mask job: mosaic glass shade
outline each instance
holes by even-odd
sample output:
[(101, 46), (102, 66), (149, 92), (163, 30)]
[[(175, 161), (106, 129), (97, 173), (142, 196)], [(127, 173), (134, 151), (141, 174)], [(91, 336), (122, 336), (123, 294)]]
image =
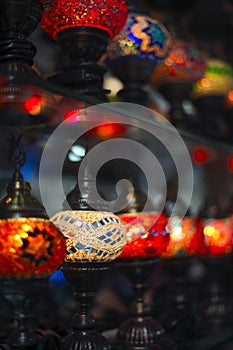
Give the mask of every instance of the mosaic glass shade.
[(6, 278), (10, 278), (15, 277), (19, 278), (24, 277), (47, 276), (52, 274), (59, 266), (65, 256), (65, 239), (53, 223), (45, 219), (37, 218), (10, 218), (0, 220), (0, 275)]
[(56, 34), (61, 31), (68, 28), (72, 28), (80, 26), (89, 26), (101, 29), (107, 32), (111, 38), (118, 34), (123, 28), (127, 19), (128, 12), (125, 0), (86, 0), (82, 1), (72, 0), (40, 0), (44, 5), (44, 11), (41, 22), (41, 25), (45, 31), (49, 35), (54, 39), (56, 39)]
[(176, 81), (188, 81), (195, 82), (204, 75), (206, 67), (206, 62), (204, 57), (199, 50), (192, 46), (187, 42), (180, 40), (173, 40), (172, 43), (171, 50), (168, 56), (161, 65), (156, 67), (151, 79), (152, 83), (156, 84), (173, 82)]
[(107, 60), (111, 61), (120, 58), (128, 57), (139, 58), (149, 60), (157, 64), (161, 62), (168, 54), (171, 44), (171, 40), (170, 35), (163, 25), (147, 16), (135, 13), (130, 13), (124, 28), (109, 44), (107, 52)]
[(206, 250), (203, 239), (202, 232), (202, 227), (200, 223), (197, 219), (189, 217), (185, 217), (181, 220), (179, 216), (170, 217), (167, 227), (169, 234), (169, 242), (167, 246), (166, 251), (161, 255), (164, 257), (172, 257), (187, 256), (195, 254), (203, 255)]
[(206, 96), (215, 95), (225, 96), (233, 87), (233, 70), (231, 66), (225, 62), (219, 59), (207, 59), (207, 66), (203, 77), (196, 82), (193, 87), (193, 92), (192, 94), (193, 98), (197, 98)]
[(142, 212), (144, 213), (129, 213), (118, 215), (125, 225), (126, 229), (127, 243), (119, 257), (120, 258), (135, 258), (150, 257), (159, 255), (166, 250), (169, 240), (169, 235), (166, 230), (167, 220), (166, 216), (162, 214), (156, 212), (152, 212), (148, 213)]
[(110, 261), (115, 259), (121, 252), (126, 242), (125, 235), (125, 227), (119, 217), (109, 212), (90, 211), (82, 210), (62, 211), (54, 215), (51, 220), (61, 231), (66, 238), (66, 254), (65, 261), (69, 262), (86, 261)]
[(233, 246), (233, 223), (232, 218), (228, 218), (220, 219), (206, 219), (202, 220), (204, 241), (206, 246), (207, 252), (212, 255), (218, 255), (231, 254)]

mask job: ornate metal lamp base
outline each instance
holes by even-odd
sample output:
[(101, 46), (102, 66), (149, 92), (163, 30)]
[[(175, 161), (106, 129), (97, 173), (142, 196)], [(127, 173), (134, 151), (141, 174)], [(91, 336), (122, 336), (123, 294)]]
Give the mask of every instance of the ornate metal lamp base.
[(81, 263), (63, 262), (62, 269), (64, 275), (74, 288), (74, 296), (76, 297), (79, 304), (79, 310), (74, 316), (72, 324), (73, 331), (62, 340), (60, 350), (110, 350), (111, 348), (110, 344), (106, 338), (95, 330), (95, 322), (92, 316), (89, 312), (90, 305), (92, 300), (95, 295), (95, 290), (99, 280), (104, 272), (108, 271), (109, 267), (109, 263), (103, 262), (93, 263), (85, 262)]

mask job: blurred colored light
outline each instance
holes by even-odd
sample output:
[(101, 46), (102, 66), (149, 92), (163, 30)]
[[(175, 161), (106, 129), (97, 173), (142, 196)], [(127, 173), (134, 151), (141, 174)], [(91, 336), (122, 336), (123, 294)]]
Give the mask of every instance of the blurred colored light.
[(203, 231), (204, 239), (207, 250), (207, 252), (213, 255), (221, 255), (228, 254), (232, 253), (233, 241), (233, 222), (232, 218), (225, 218), (223, 219), (206, 219), (202, 220), (203, 227)]
[(125, 126), (119, 123), (107, 123), (105, 124), (99, 125), (91, 130), (90, 133), (95, 135), (103, 139), (107, 139), (119, 136), (123, 134), (126, 128), (125, 127)]
[(196, 218), (188, 217), (181, 218), (178, 216), (174, 216), (169, 219), (167, 227), (167, 231), (169, 232), (169, 242), (165, 252), (163, 252), (162, 256), (167, 258), (170, 257), (187, 256), (195, 254), (203, 255), (206, 251), (202, 234), (202, 227), (199, 222)]
[(233, 154), (232, 156), (230, 156), (229, 161), (228, 165), (229, 163), (229, 169), (232, 173), (233, 171)]
[(205, 71), (206, 67), (206, 63), (205, 58), (199, 50), (192, 46), (187, 42), (180, 40), (173, 40), (171, 46), (171, 50), (166, 60), (156, 67), (152, 76), (151, 81), (156, 84), (174, 82), (175, 80), (182, 81), (187, 81), (194, 82), (201, 78)]
[(37, 95), (34, 95), (28, 98), (24, 101), (24, 107), (27, 113), (33, 116), (40, 114), (42, 106), (42, 97)]
[(193, 156), (193, 160), (197, 163), (199, 164), (203, 164), (207, 162), (209, 158), (209, 156), (208, 152), (204, 149), (199, 148), (194, 150), (192, 156)]
[(206, 60), (206, 69), (203, 77), (196, 82), (193, 86), (193, 90), (192, 94), (193, 98), (198, 98), (203, 96), (214, 95), (226, 96), (230, 93), (228, 92), (233, 89), (233, 70), (231, 66), (226, 62), (222, 60), (214, 58)]

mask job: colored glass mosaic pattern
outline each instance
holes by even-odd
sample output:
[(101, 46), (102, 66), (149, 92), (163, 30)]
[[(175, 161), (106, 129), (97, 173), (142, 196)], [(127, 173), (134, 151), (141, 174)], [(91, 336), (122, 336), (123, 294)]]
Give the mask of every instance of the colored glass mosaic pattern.
[(124, 28), (109, 44), (107, 51), (107, 60), (112, 60), (124, 57), (136, 57), (149, 60), (154, 62), (157, 64), (161, 62), (168, 54), (170, 49), (171, 43), (170, 35), (163, 25), (147, 16), (135, 13), (130, 13)]
[(127, 19), (128, 12), (125, 0), (86, 0), (82, 1), (70, 0), (41, 0), (44, 6), (44, 10), (41, 22), (42, 27), (54, 40), (59, 31), (69, 28), (81, 26), (89, 26), (101, 29), (108, 32), (111, 39), (120, 32), (123, 28)]
[(53, 223), (47, 220), (36, 218), (15, 218), (0, 220), (0, 275), (5, 278), (10, 278), (15, 277), (19, 278), (23, 277), (40, 276), (47, 276), (51, 274), (59, 267), (65, 256), (66, 243), (64, 237), (58, 230)]
[(195, 82), (204, 75), (206, 67), (206, 61), (204, 55), (197, 49), (188, 43), (184, 41), (178, 40), (173, 40), (171, 50), (168, 56), (161, 65), (157, 66), (152, 76), (152, 83), (156, 84), (160, 84), (162, 82), (173, 82), (177, 80)]
[(66, 238), (67, 249), (65, 261), (110, 261), (115, 259), (121, 252), (126, 242), (125, 235), (125, 227), (119, 217), (109, 212), (87, 211), (61, 211), (53, 216), (52, 221), (61, 231)]
[(156, 256), (161, 254), (166, 250), (169, 240), (169, 235), (166, 230), (167, 220), (166, 216), (162, 214), (155, 212), (146, 213), (128, 213), (120, 215), (121, 219), (126, 226), (127, 238), (127, 243), (124, 248), (119, 258), (140, 258), (145, 257)]

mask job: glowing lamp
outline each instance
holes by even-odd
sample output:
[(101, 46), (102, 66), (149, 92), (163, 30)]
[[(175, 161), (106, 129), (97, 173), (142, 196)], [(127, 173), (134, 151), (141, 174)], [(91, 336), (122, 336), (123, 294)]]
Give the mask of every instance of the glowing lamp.
[(207, 96), (226, 96), (233, 87), (233, 71), (231, 66), (227, 63), (222, 60), (218, 59), (212, 59), (207, 59), (207, 66), (203, 77), (198, 80), (194, 85), (192, 94), (193, 98), (197, 98)]
[(11, 163), (15, 170), (13, 177), (7, 188), (7, 194), (0, 202), (0, 276), (6, 278), (23, 278), (46, 277), (53, 273), (60, 265), (65, 255), (65, 239), (53, 223), (49, 221), (44, 208), (31, 194), (31, 187), (29, 183), (24, 180), (20, 170), (24, 164), (26, 158), (23, 147), (20, 143), (21, 136), (12, 145)]
[(0, 219), (0, 275), (6, 278), (36, 277), (47, 276), (51, 275), (60, 265), (65, 255), (65, 242), (63, 237), (54, 224), (45, 219), (39, 218), (33, 218), (18, 218)]
[(155, 69), (151, 79), (152, 83), (158, 84), (162, 83), (166, 83), (179, 81), (184, 82), (189, 81), (194, 82), (201, 78), (205, 72), (206, 64), (205, 59), (201, 52), (196, 48), (191, 45), (187, 42), (180, 40), (173, 40), (171, 45), (171, 49), (169, 54), (162, 64), (158, 65)]
[(105, 212), (82, 210), (75, 210), (71, 211), (62, 211), (54, 215), (51, 220), (61, 231), (66, 238), (66, 253), (65, 262), (107, 262), (115, 259), (121, 252), (125, 244), (125, 228), (121, 220), (115, 215), (109, 212)]
[(102, 1), (98, 0), (97, 1), (87, 0), (81, 2), (74, 0), (66, 0), (50, 1), (40, 0), (44, 5), (44, 11), (41, 22), (41, 25), (45, 31), (54, 39), (56, 39), (57, 33), (66, 29), (81, 27), (94, 27), (106, 31), (111, 39), (120, 32), (123, 28), (127, 18), (127, 8), (125, 0), (106, 0)]
[(168, 222), (167, 229), (169, 233), (169, 242), (167, 246), (166, 251), (162, 254), (164, 258), (165, 257), (174, 257), (189, 256), (194, 254), (198, 254), (203, 255), (206, 249), (203, 241), (202, 230), (200, 223), (197, 219), (189, 217), (184, 217), (182, 220), (179, 216), (175, 216), (170, 218)]
[(162, 24), (146, 15), (142, 15), (137, 13), (130, 13), (124, 28), (109, 44), (107, 52), (107, 56), (110, 61), (122, 58), (139, 58), (151, 61), (157, 64), (163, 60), (168, 54), (171, 43), (170, 35), (166, 29)]
[(141, 213), (127, 213), (119, 215), (120, 218), (126, 226), (127, 243), (124, 248), (119, 258), (138, 258), (153, 257), (157, 256), (161, 254), (166, 250), (168, 243), (169, 239), (169, 235), (167, 231), (166, 232), (167, 219), (165, 215), (155, 212), (143, 212)]
[(233, 227), (231, 218), (226, 218), (222, 219), (206, 219), (202, 220), (204, 240), (206, 247), (208, 253), (215, 256), (228, 254), (232, 254), (233, 242)]

